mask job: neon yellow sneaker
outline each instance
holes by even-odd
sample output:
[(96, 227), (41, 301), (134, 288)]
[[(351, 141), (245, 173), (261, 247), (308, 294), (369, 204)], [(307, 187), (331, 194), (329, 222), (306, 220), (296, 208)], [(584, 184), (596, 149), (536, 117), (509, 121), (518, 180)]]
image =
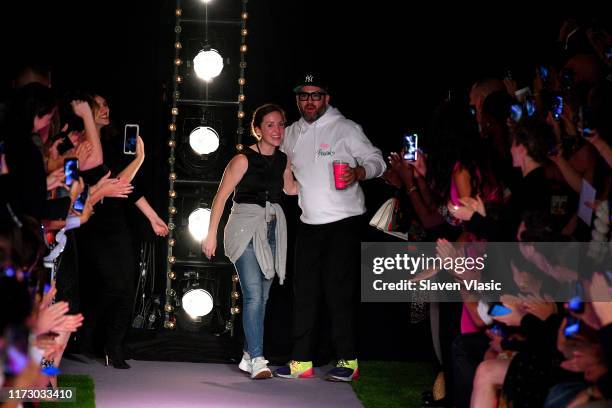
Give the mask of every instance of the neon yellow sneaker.
[(310, 378), (314, 377), (314, 370), (313, 366), (312, 361), (299, 361), (292, 360), (287, 364), (289, 365), (278, 368), (273, 374), (278, 377), (285, 378), (293, 379), (298, 378)]
[(333, 381), (338, 381), (349, 382), (353, 380), (357, 380), (359, 376), (358, 360), (346, 360), (340, 359), (337, 363), (336, 367), (330, 370), (326, 375), (326, 380)]

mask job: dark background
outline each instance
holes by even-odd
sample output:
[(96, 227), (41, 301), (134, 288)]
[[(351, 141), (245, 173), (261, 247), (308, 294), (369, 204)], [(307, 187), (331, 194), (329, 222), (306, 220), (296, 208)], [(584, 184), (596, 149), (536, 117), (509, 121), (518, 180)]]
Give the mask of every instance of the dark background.
[[(434, 8), (417, 10), (410, 1), (352, 2), (275, 0), (253, 1), (249, 2), (246, 104), (247, 119), (255, 107), (266, 102), (277, 102), (285, 108), (291, 121), (297, 119), (294, 97), (291, 92), (297, 77), (304, 69), (317, 68), (326, 75), (331, 88), (332, 102), (346, 116), (361, 124), (366, 134), (385, 154), (398, 148), (404, 130), (425, 130), (434, 106), (451, 91), (452, 97), (465, 98), (472, 82), (482, 76), (501, 76), (510, 68), (521, 87), (530, 83), (536, 62), (556, 63), (558, 30), (563, 16), (577, 13), (597, 15), (597, 10), (560, 10), (557, 4), (544, 5), (540, 12), (507, 3), (499, 10), (465, 5), (451, 7), (440, 4)], [(169, 100), (172, 81), (175, 1), (73, 1), (1, 3), (1, 92), (7, 92), (13, 72), (21, 63), (42, 62), (51, 66), (53, 87), (61, 92), (70, 89), (94, 89), (109, 97), (113, 122), (120, 128), (128, 121), (139, 123), (147, 151), (147, 159), (141, 171), (148, 199), (164, 219), (167, 214), (167, 128), (170, 117)], [(374, 358), (427, 358), (430, 354), (427, 324), (410, 325), (408, 304), (361, 304), (360, 336), (362, 356)], [(278, 355), (288, 352), (291, 296), (290, 282), (283, 288), (274, 285), (270, 298), (266, 345)], [(228, 72), (235, 72), (238, 60), (239, 30), (236, 26), (227, 39), (223, 37), (224, 30), (211, 27), (209, 34), (230, 57)], [(209, 18), (240, 19), (240, 1), (214, 0), (208, 6)], [(374, 211), (391, 193), (380, 181), (370, 181), (365, 183), (369, 212)], [(184, 41), (183, 58), (187, 61), (196, 54), (201, 27), (191, 27), (191, 41)], [(198, 0), (183, 0), (184, 18), (203, 18), (203, 8)], [(140, 240), (154, 239), (143, 217), (135, 213), (135, 231)], [(157, 289), (163, 289), (165, 239), (156, 242), (160, 280)], [(237, 97), (237, 76), (215, 83), (218, 90)], [(226, 131), (220, 136), (233, 143), (236, 123), (225, 123)], [(288, 218), (297, 217), (296, 201), (288, 198), (286, 205)], [(365, 230), (363, 240), (386, 240), (385, 235)], [(181, 89), (186, 93), (199, 90)]]

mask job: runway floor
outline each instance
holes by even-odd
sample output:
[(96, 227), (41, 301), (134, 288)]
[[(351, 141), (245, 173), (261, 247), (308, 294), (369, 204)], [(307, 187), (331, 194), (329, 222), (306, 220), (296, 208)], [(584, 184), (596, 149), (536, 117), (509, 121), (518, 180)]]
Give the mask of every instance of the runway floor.
[(297, 380), (290, 380), (275, 378), (264, 380), (252, 380), (238, 369), (237, 365), (202, 363), (163, 362), (128, 360), (132, 368), (128, 370), (120, 370), (104, 366), (101, 361), (75, 355), (65, 357), (61, 364), (62, 374), (86, 374), (91, 376), (95, 381), (96, 404), (97, 408), (142, 407), (267, 407), (362, 407), (350, 384), (325, 381), (322, 377), (330, 367), (315, 368), (316, 378)]

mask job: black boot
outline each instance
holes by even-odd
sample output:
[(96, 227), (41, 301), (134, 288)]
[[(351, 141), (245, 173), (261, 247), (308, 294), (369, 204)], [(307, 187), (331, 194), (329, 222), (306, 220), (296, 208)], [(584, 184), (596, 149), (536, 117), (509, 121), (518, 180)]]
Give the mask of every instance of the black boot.
[(123, 351), (121, 346), (116, 346), (112, 347), (105, 347), (105, 365), (107, 366), (111, 365), (117, 369), (127, 369), (131, 368), (129, 364), (125, 361)]

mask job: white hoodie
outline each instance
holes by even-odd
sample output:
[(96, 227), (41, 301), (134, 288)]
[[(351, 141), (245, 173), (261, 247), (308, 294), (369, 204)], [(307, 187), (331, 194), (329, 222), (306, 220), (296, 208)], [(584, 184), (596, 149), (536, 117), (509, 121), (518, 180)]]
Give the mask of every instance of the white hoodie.
[(334, 160), (340, 160), (348, 163), (351, 168), (360, 165), (365, 169), (366, 179), (378, 177), (382, 175), (386, 167), (381, 151), (372, 145), (358, 124), (345, 118), (336, 108), (328, 106), (327, 111), (317, 120), (309, 125), (303, 118), (286, 128), (281, 150), (286, 153), (291, 162), (292, 170), (299, 184), (299, 205), (302, 210), (301, 220), (307, 224), (323, 224), (362, 214), (366, 211), (363, 192), (357, 181), (344, 190), (335, 190), (332, 164)]

